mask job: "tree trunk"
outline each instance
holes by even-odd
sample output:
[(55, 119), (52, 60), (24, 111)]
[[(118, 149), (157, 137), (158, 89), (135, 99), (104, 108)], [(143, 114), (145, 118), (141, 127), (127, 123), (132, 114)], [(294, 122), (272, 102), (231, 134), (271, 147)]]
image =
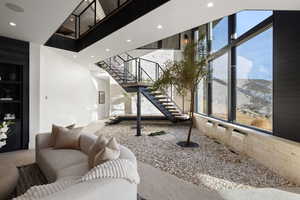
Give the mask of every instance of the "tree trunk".
[(191, 121), (189, 130), (187, 140), (187, 147), (190, 143), (191, 137), (191, 134), (193, 126), (194, 109), (194, 103), (195, 99), (193, 98), (195, 98), (194, 89), (192, 89), (191, 92), (191, 98), (190, 113), (190, 119)]

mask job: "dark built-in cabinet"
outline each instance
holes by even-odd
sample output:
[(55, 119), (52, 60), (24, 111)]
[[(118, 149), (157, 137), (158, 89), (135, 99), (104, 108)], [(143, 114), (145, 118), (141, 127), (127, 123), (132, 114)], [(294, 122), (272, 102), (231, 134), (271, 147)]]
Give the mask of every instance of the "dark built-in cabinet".
[(25, 42), (2, 37), (0, 37), (0, 123), (6, 118), (10, 118), (13, 123), (10, 127), (10, 131), (8, 135), (7, 145), (0, 149), (0, 152), (5, 152), (23, 149), (27, 149), (29, 140), (29, 43)]

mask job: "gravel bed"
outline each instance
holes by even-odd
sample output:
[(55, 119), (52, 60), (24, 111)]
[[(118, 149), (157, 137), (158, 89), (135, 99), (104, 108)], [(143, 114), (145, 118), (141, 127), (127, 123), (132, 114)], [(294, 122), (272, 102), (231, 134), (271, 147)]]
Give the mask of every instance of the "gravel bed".
[[(244, 156), (232, 152), (224, 146), (207, 137), (194, 128), (191, 141), (197, 142), (200, 146), (199, 148), (183, 148), (176, 145), (176, 142), (185, 140), (188, 128), (186, 125), (180, 125), (157, 123), (151, 123), (143, 124), (143, 136), (139, 137), (134, 136), (136, 131), (133, 127), (134, 123), (125, 123), (123, 122), (117, 125), (106, 126), (102, 128), (101, 133), (111, 137), (113, 136), (117, 138), (119, 142), (132, 150), (140, 161), (151, 165), (178, 177), (184, 180), (197, 185), (203, 189), (215, 190), (230, 189), (246, 189), (264, 187), (294, 187), (295, 185), (257, 162), (254, 159)], [(166, 135), (150, 137), (146, 135), (158, 131), (166, 131)]]

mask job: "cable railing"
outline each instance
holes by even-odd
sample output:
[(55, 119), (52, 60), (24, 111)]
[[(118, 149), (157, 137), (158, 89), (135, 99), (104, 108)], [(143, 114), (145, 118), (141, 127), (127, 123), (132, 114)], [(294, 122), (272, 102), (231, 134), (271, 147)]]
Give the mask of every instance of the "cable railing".
[(114, 14), (120, 9), (133, 0), (83, 0), (57, 31), (56, 33), (74, 39), (78, 39), (94, 28), (98, 24), (102, 22)]

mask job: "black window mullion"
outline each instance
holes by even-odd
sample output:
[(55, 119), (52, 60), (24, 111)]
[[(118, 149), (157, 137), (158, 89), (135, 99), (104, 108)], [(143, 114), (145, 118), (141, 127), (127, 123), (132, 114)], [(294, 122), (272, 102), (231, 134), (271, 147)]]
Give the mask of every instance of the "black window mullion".
[(228, 121), (232, 122), (235, 121), (236, 117), (236, 47), (231, 45), (235, 38), (236, 32), (236, 15), (233, 15), (229, 16), (229, 27), (228, 32), (229, 30), (228, 38), (229, 44), (231, 47), (228, 53), (229, 58), (228, 59)]
[[(212, 113), (212, 64), (210, 61), (208, 64), (208, 71), (209, 73), (207, 79), (207, 92), (206, 96), (207, 98), (207, 102), (206, 107), (207, 115), (211, 115)], [(213, 40), (212, 33), (213, 26), (212, 22), (211, 22), (207, 24), (207, 42), (209, 55), (211, 53), (212, 49), (212, 38)]]

